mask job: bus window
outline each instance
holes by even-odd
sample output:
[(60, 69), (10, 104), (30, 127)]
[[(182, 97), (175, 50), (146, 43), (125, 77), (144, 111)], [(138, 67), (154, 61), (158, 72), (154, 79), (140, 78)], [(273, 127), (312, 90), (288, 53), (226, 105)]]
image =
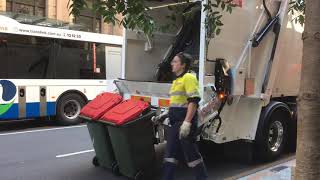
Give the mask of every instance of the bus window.
[[(83, 51), (86, 52), (86, 57), (85, 62), (82, 63), (81, 70), (82, 74), (81, 75), (81, 79), (91, 78), (96, 79), (104, 79), (106, 78), (105, 73), (105, 45), (96, 43), (86, 43), (86, 49)], [(90, 78), (87, 74), (90, 73)]]
[(80, 78), (83, 79), (94, 79), (94, 56), (92, 43), (84, 42), (85, 45), (82, 53), (83, 59), (81, 59), (80, 70)]
[(103, 44), (97, 44), (96, 42), (96, 69), (97, 67), (95, 74), (95, 78), (98, 79), (106, 79), (106, 69), (105, 69), (106, 64), (105, 45)]
[[(57, 45), (56, 52), (56, 78), (59, 79), (81, 79), (81, 77), (82, 73), (80, 68), (82, 63), (87, 61), (88, 57), (87, 58), (87, 53), (85, 50), (85, 42), (76, 41), (68, 40), (56, 40)], [(91, 74), (92, 77), (92, 73), (88, 73)], [(92, 78), (88, 78), (86, 79), (90, 79)]]
[(57, 53), (56, 58), (56, 78), (59, 79), (105, 79), (105, 57), (104, 49), (102, 50), (103, 45), (96, 45), (96, 71), (94, 71), (94, 52), (93, 43), (84, 42), (68, 40), (56, 40), (58, 48), (56, 48)]
[(47, 38), (34, 37), (30, 36), (12, 35), (8, 35), (7, 45), (8, 49), (8, 79), (44, 79), (53, 78), (53, 72), (51, 67), (53, 62), (52, 53), (52, 40)]

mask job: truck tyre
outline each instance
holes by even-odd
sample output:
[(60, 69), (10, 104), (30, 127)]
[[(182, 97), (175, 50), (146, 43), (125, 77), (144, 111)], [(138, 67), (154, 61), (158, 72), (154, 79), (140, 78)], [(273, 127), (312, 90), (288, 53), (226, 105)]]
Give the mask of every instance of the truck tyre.
[(296, 152), (297, 142), (297, 109), (296, 107), (294, 108), (293, 109), (292, 121), (289, 124), (289, 128), (288, 149), (289, 152), (294, 152), (292, 153)]
[(262, 119), (260, 119), (259, 126), (256, 137), (255, 147), (256, 151), (256, 159), (263, 161), (270, 161), (275, 159), (279, 157), (285, 149), (287, 145), (288, 141), (288, 132), (289, 134), (288, 127), (289, 122), (291, 119), (290, 110), (284, 103), (279, 103), (273, 107), (270, 111), (266, 112), (265, 116), (263, 116), (264, 112), (262, 112)]
[(80, 123), (82, 119), (77, 116), (81, 113), (80, 112), (81, 108), (85, 105), (85, 100), (79, 94), (73, 93), (69, 93), (67, 94), (62, 96), (59, 100), (57, 104), (57, 114), (56, 119), (59, 124), (64, 125), (75, 125)]

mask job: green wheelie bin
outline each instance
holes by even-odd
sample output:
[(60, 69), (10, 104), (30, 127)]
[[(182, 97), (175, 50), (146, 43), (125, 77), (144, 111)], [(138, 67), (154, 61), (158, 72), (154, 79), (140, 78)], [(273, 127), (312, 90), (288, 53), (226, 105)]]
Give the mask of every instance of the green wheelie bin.
[(113, 173), (118, 174), (119, 174), (119, 170), (117, 164), (113, 150), (110, 139), (108, 129), (106, 125), (100, 122), (92, 121), (87, 121), (87, 126), (93, 145), (96, 155), (93, 159), (92, 163), (96, 166), (100, 166), (106, 168), (111, 169)]
[(120, 95), (111, 93), (102, 93), (93, 100), (83, 107), (79, 116), (83, 119), (83, 121), (87, 123), (87, 127), (91, 138), (96, 155), (92, 161), (95, 166), (100, 166), (106, 168), (112, 169), (112, 172), (117, 175), (119, 174), (119, 170), (115, 158), (109, 135), (108, 129), (105, 124), (96, 120), (99, 118), (105, 113), (111, 109), (122, 101), (122, 97)]
[(120, 126), (107, 126), (109, 131), (112, 146), (113, 146), (116, 159), (119, 166), (120, 173), (125, 176), (133, 178), (136, 180), (145, 180), (150, 178), (154, 174), (155, 166), (155, 161), (154, 136), (153, 125), (151, 119), (156, 113), (151, 112), (138, 118), (132, 121)]

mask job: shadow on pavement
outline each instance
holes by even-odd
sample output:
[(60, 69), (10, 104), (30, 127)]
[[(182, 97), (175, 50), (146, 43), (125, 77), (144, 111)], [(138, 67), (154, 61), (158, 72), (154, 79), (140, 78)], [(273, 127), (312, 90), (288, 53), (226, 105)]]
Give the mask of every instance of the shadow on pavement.
[[(209, 177), (208, 179), (213, 180), (219, 180), (233, 176), (250, 169), (254, 166), (256, 166), (256, 164), (247, 163), (240, 160), (236, 160), (232, 158), (228, 158), (224, 153), (224, 147), (213, 143), (205, 143), (203, 144), (199, 144), (199, 147), (207, 168)], [(180, 163), (177, 169), (176, 174), (176, 180), (193, 180), (194, 178), (193, 174), (192, 169), (188, 168), (185, 163)], [(160, 180), (162, 172), (162, 161), (165, 149), (165, 144), (161, 144), (156, 146), (157, 164), (157, 172), (155, 180)]]
[(0, 132), (2, 133), (15, 131), (30, 130), (37, 128), (52, 127), (62, 127), (58, 125), (51, 119), (51, 120), (43, 118), (44, 119), (28, 119), (24, 120), (6, 121), (0, 121)]

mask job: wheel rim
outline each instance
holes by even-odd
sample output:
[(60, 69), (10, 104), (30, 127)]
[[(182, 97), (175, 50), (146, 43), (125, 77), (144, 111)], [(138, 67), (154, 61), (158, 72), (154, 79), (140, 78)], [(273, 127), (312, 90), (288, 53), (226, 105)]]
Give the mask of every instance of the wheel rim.
[(272, 123), (269, 130), (269, 135), (268, 139), (269, 147), (271, 151), (276, 152), (278, 151), (282, 143), (283, 139), (284, 132), (284, 128), (281, 122), (280, 121), (276, 121)]
[(81, 106), (79, 102), (75, 100), (68, 100), (70, 101), (66, 101), (63, 106), (63, 110), (64, 116), (71, 120), (77, 118), (78, 115), (80, 114)]

